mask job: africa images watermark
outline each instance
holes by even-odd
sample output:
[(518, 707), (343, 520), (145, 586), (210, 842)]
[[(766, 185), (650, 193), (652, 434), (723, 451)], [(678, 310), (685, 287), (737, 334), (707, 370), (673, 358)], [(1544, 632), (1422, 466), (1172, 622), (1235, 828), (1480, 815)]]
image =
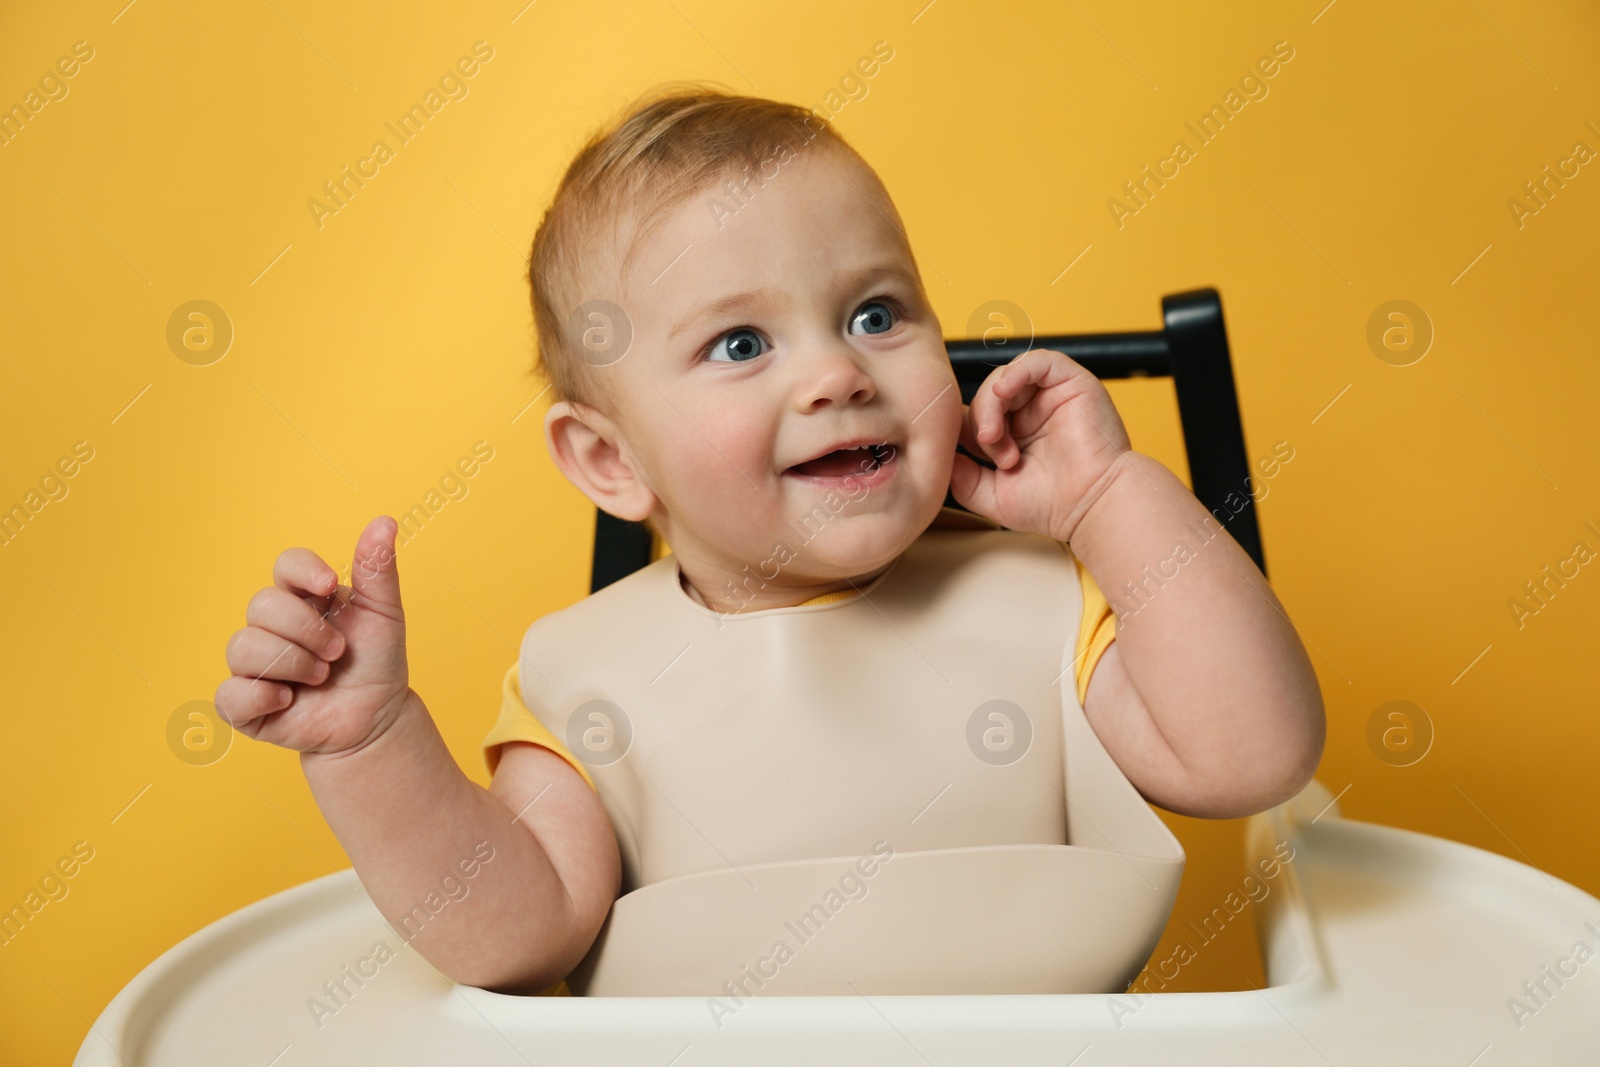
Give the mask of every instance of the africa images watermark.
[[(409, 944), (428, 929), (428, 925), (449, 903), (462, 901), (470, 892), (470, 882), (496, 855), (494, 847), (486, 840), (477, 843), (471, 855), (458, 861), (455, 868), (443, 877), (437, 890), (431, 890), (400, 919), (398, 930), (404, 943)], [(352, 1002), (358, 992), (379, 974), (382, 966), (396, 957), (398, 951), (385, 940), (376, 940), (367, 954), (342, 967), (336, 976), (322, 983), (322, 995), (309, 997), (305, 1004), (319, 1030), (323, 1028), (328, 1018), (337, 1014)]]
[(48, 904), (64, 900), (70, 893), (70, 880), (80, 873), (82, 867), (94, 859), (96, 851), (89, 842), (81, 840), (74, 843), (71, 853), (62, 855), (51, 868), (47, 868), (38, 880), (36, 889), (30, 888), (19, 903), (14, 904), (0, 915), (0, 948), (8, 947)]
[[(817, 132), (807, 120), (804, 131), (795, 129), (802, 139), (798, 149), (786, 142), (778, 145), (774, 153), (760, 161), (753, 176), (747, 163), (738, 180), (728, 179), (708, 197), (707, 203), (711, 219), (718, 230), (724, 229), (726, 219), (739, 213), (767, 183), (778, 177), (784, 167), (798, 158), (801, 151), (815, 140)], [(884, 39), (874, 43), (871, 55), (861, 56), (839, 80), (839, 89), (829, 89), (821, 106), (812, 109), (812, 114), (829, 121), (850, 103), (864, 100), (870, 92), (869, 83), (895, 55), (893, 47)]]
[[(1252, 903), (1259, 904), (1270, 894), (1272, 882), (1295, 857), (1295, 849), (1285, 840), (1274, 845), (1274, 855), (1260, 859), (1257, 865), (1260, 877), (1253, 871), (1244, 876), (1239, 890), (1230, 890), (1220, 905), (1211, 909), (1198, 928), (1191, 919), (1188, 925), (1196, 934), (1199, 948), (1216, 941), (1232, 921), (1242, 915)], [(1198, 957), (1197, 947), (1181, 939), (1167, 956), (1151, 963), (1130, 983), (1126, 992), (1108, 997), (1106, 1003), (1117, 1029), (1121, 1029), (1125, 1020), (1134, 1015), (1169, 982), (1177, 978), (1182, 968)]]
[[(400, 148), (406, 146), (419, 135), (431, 119), (437, 115), (452, 101), (463, 101), (471, 91), (468, 81), (495, 57), (495, 49), (484, 40), (473, 43), (470, 55), (463, 55), (437, 79), (437, 88), (430, 87), (419, 102), (415, 102), (393, 122), (383, 123)], [(354, 165), (344, 164), (339, 175), (323, 183), (322, 200), (315, 196), (307, 199), (306, 206), (318, 231), (325, 227), (326, 219), (341, 212), (367, 184), (381, 173), (381, 168), (397, 157), (397, 148), (380, 138), (373, 143), (368, 154), (357, 159)]]
[[(1522, 996), (1507, 997), (1506, 1006), (1519, 1031), (1525, 1027), (1527, 1020), (1543, 1010), (1568, 982), (1579, 976), (1581, 967), (1595, 957), (1596, 951), (1587, 941), (1580, 939), (1574, 942), (1569, 953), (1557, 959), (1553, 964), (1542, 964), (1538, 977), (1524, 981), (1521, 988)], [(1583, 924), (1586, 931), (1600, 939), (1600, 928), (1594, 920)]]
[(29, 124), (36, 121), (41, 112), (51, 103), (65, 100), (71, 92), (69, 80), (75, 77), (84, 66), (95, 58), (95, 50), (87, 40), (79, 40), (72, 44), (71, 55), (62, 55), (54, 62), (54, 69), (47, 68), (37, 81), (37, 89), (29, 88), (19, 102), (14, 102), (7, 108), (0, 106), (0, 147), (7, 146), (20, 135)]
[(760, 161), (753, 176), (749, 164), (745, 165), (737, 182), (732, 178), (725, 179), (720, 188), (713, 190), (707, 201), (711, 219), (718, 230), (723, 229), (727, 218), (737, 215), (770, 182), (776, 179), (784, 167), (800, 157), (800, 153), (815, 140), (817, 133), (807, 124), (798, 149), (787, 142), (781, 143), (773, 154)]
[[(1125, 579), (1118, 591), (1126, 597), (1125, 604), (1114, 604), (1119, 627), (1140, 612), (1168, 582), (1179, 576), (1184, 565), (1190, 562), (1226, 528), (1226, 524), (1243, 510), (1247, 499), (1237, 490), (1229, 492), (1220, 506), (1198, 524), (1190, 523), (1185, 526), (1196, 535), (1197, 547), (1192, 547), (1185, 541), (1175, 541), (1170, 554), (1157, 562), (1154, 571), (1149, 563), (1143, 566), (1140, 580)], [(1277, 441), (1271, 456), (1256, 461), (1261, 478), (1246, 477), (1243, 491), (1254, 503), (1264, 500), (1271, 491), (1270, 481), (1295, 457), (1295, 449), (1286, 441)]]
[(398, 526), (397, 537), (398, 544), (408, 546), (430, 520), (436, 517), (450, 502), (464, 500), (471, 493), (469, 481), (479, 473), (482, 467), (495, 458), (495, 448), (485, 440), (478, 440), (472, 446), (470, 455), (464, 453), (437, 481), (437, 489), (430, 487), (421, 499), (397, 517)]
[[(1596, 550), (1586, 540), (1576, 540), (1569, 554), (1554, 564), (1544, 564), (1539, 577), (1524, 582), (1524, 594), (1508, 599), (1508, 606), (1516, 622), (1519, 631), (1526, 627), (1528, 619), (1535, 617), (1545, 610), (1557, 594), (1582, 573), (1581, 568), (1598, 556)], [(1590, 520), (1583, 525), (1600, 540), (1600, 529)]]
[(83, 466), (95, 458), (95, 450), (87, 440), (78, 440), (72, 447), (71, 453), (58, 458), (53, 469), (47, 468), (37, 481), (38, 489), (29, 488), (18, 502), (0, 511), (0, 546), (9, 546), (48, 504), (64, 500), (70, 492), (69, 480), (77, 476)]
[[(724, 579), (724, 593), (740, 605), (732, 611), (718, 612), (718, 623), (741, 612), (769, 582), (775, 580), (782, 569), (800, 556), (800, 552), (848, 507), (867, 498), (871, 488), (863, 484), (856, 473), (843, 477), (842, 491), (829, 488), (810, 510), (786, 523), (784, 529), (793, 535), (793, 544), (784, 539), (777, 540), (767, 557), (758, 563), (753, 572), (750, 563), (743, 566), (740, 578)], [(890, 443), (859, 462), (857, 470), (863, 475), (894, 460), (896, 451)]]
[(1126, 227), (1126, 219), (1146, 208), (1157, 192), (1181, 173), (1182, 166), (1197, 158), (1198, 148), (1209, 144), (1217, 138), (1230, 121), (1235, 120), (1250, 102), (1264, 100), (1270, 93), (1268, 82), (1296, 57), (1294, 49), (1285, 39), (1274, 43), (1271, 54), (1260, 57), (1238, 80), (1238, 89), (1228, 89), (1220, 104), (1215, 104), (1194, 122), (1185, 122), (1185, 126), (1194, 136), (1197, 147), (1192, 148), (1186, 140), (1176, 140), (1168, 154), (1153, 165), (1144, 165), (1139, 176), (1122, 184), (1127, 201), (1114, 196), (1107, 199), (1107, 208), (1118, 231)]
[(722, 984), (728, 998), (710, 997), (705, 1001), (713, 1021), (720, 1030), (724, 1019), (737, 1013), (756, 994), (749, 988), (753, 982), (756, 992), (765, 987), (766, 981), (776, 978), (780, 968), (798, 955), (798, 951), (822, 932), (828, 922), (850, 902), (864, 899), (870, 890), (866, 882), (894, 857), (894, 849), (887, 841), (879, 840), (873, 843), (872, 851), (857, 858), (836, 881), (837, 888), (829, 888), (818, 901), (795, 918), (783, 921), (782, 928), (795, 939), (792, 946), (786, 936), (776, 939), (768, 953), (749, 964), (741, 965), (738, 979), (729, 979)]
[[(1573, 143), (1568, 156), (1557, 161), (1553, 170), (1550, 164), (1543, 165), (1540, 175), (1523, 183), (1525, 198), (1521, 195), (1508, 198), (1507, 207), (1519, 231), (1525, 228), (1527, 219), (1537, 215), (1553, 200), (1558, 190), (1565, 188), (1566, 182), (1578, 178), (1582, 167), (1596, 158), (1596, 152), (1586, 141), (1578, 140)], [(1592, 121), (1586, 121), (1584, 127), (1600, 138), (1600, 128)]]

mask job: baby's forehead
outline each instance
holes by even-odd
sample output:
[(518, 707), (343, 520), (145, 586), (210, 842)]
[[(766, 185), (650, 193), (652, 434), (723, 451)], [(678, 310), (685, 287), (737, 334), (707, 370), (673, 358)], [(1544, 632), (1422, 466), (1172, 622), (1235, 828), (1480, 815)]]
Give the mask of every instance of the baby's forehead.
[(618, 224), (614, 275), (625, 303), (656, 308), (702, 302), (734, 289), (808, 287), (835, 274), (846, 274), (868, 262), (900, 264), (914, 280), (917, 273), (909, 244), (887, 192), (870, 168), (848, 151), (837, 149), (794, 160), (785, 167), (759, 175), (749, 168), (728, 168), (672, 201), (635, 209)]

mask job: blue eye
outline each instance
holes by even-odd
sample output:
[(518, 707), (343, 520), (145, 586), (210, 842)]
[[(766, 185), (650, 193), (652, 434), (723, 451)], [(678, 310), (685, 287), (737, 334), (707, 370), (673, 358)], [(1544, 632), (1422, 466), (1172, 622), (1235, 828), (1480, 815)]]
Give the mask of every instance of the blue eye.
[[(744, 328), (739, 328), (726, 334), (713, 343), (706, 356), (707, 361), (722, 362), (744, 362), (755, 358), (764, 352), (762, 339), (754, 331)], [(727, 359), (718, 359), (716, 353), (726, 344), (729, 355)]]
[(856, 333), (854, 327), (858, 322), (864, 326), (863, 333), (871, 335), (889, 331), (894, 326), (895, 314), (889, 305), (881, 301), (874, 300), (864, 304), (851, 321), (851, 333)]

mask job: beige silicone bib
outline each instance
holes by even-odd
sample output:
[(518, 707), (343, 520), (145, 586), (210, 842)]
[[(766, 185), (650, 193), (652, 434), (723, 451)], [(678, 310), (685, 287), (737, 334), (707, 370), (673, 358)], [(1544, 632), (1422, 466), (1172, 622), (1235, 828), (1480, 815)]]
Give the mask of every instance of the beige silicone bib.
[(756, 994), (1070, 992), (1116, 990), (1139, 970), (1162, 930), (1183, 868), (1182, 848), (1105, 752), (1075, 698), (1072, 657), (1083, 600), (1070, 557), (1058, 541), (1010, 531), (949, 510), (856, 598), (816, 605), (722, 616), (688, 597), (671, 555), (530, 628), (522, 647), (521, 685), (526, 704), (586, 763), (616, 831), (623, 862), (623, 890), (594, 948), (568, 984), (579, 995), (704, 995), (734, 999)]

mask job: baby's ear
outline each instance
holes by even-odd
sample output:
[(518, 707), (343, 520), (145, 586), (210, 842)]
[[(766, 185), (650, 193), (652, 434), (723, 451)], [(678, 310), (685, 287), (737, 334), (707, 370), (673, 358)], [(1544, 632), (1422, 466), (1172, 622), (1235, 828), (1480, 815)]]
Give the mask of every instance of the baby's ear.
[(643, 521), (654, 511), (656, 499), (636, 468), (615, 423), (597, 410), (558, 400), (546, 414), (544, 426), (547, 446), (552, 457), (565, 476), (603, 511), (626, 521)]

